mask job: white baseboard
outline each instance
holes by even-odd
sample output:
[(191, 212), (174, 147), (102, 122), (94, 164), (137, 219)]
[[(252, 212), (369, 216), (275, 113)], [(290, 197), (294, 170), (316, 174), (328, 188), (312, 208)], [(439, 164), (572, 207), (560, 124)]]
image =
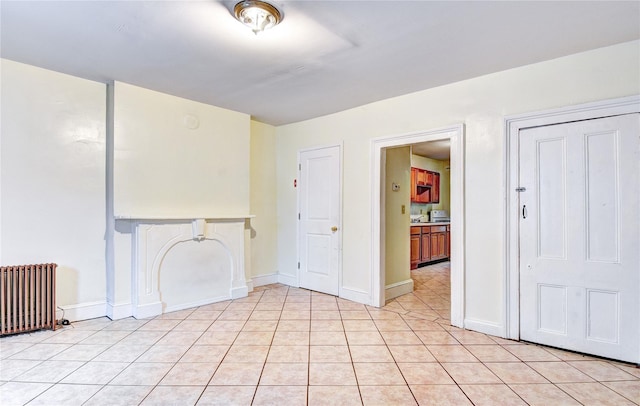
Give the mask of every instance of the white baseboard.
[(254, 284), (253, 280), (250, 279), (246, 281), (247, 287), (248, 292), (253, 292), (254, 288)]
[(359, 303), (370, 305), (371, 303), (371, 298), (369, 292), (367, 292), (360, 290), (342, 287), (341, 287), (339, 292), (339, 297), (344, 299), (353, 301)]
[(277, 274), (278, 281), (276, 282), (284, 284), (289, 286), (298, 287), (297, 277), (294, 275)]
[(407, 280), (388, 285), (385, 286), (385, 301), (387, 301), (403, 295), (409, 293), (413, 292), (414, 288), (414, 283), (412, 279), (407, 279)]
[(116, 304), (106, 303), (106, 315), (112, 320), (117, 320), (125, 318), (132, 316), (132, 303), (126, 303)]
[(256, 276), (252, 278), (252, 282), (254, 287), (262, 286), (272, 284), (278, 283), (278, 279), (279, 277), (278, 273), (271, 273), (273, 274), (262, 275)]
[(484, 320), (464, 318), (464, 328), (466, 329), (475, 331), (495, 336), (505, 338), (505, 330), (502, 325)]
[(237, 299), (245, 297), (249, 296), (248, 295), (249, 289), (248, 291), (248, 286), (244, 286), (233, 288), (231, 288), (230, 293), (231, 299)]
[(163, 311), (162, 306), (162, 302), (158, 302), (141, 305), (136, 306), (132, 308), (133, 312), (133, 316), (137, 319), (142, 319), (156, 316), (161, 315)]
[[(99, 301), (95, 302), (92, 302), (76, 304), (73, 305), (57, 306), (64, 310), (64, 318), (72, 322), (97, 318), (107, 316), (106, 307), (106, 301)], [(61, 312), (57, 312), (56, 318), (62, 318)]]

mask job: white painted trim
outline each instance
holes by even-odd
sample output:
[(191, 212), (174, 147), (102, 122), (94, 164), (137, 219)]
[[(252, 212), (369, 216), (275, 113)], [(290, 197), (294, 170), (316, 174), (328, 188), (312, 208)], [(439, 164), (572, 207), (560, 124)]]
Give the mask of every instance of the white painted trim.
[(402, 281), (392, 284), (385, 286), (385, 294), (386, 300), (390, 300), (408, 293), (412, 293), (414, 289), (414, 282), (411, 278), (406, 280)]
[(70, 321), (78, 321), (92, 319), (106, 316), (106, 301), (98, 301), (94, 302), (90, 302), (71, 305), (57, 306), (64, 311), (64, 318)]
[(636, 95), (628, 97), (612, 99), (560, 108), (505, 117), (505, 184), (507, 188), (504, 193), (506, 201), (505, 220), (505, 268), (503, 276), (504, 296), (503, 316), (504, 324), (503, 337), (519, 340), (520, 321), (519, 316), (519, 232), (519, 199), (518, 194), (515, 190), (519, 185), (519, 146), (518, 139), (520, 130), (528, 128), (610, 116), (640, 112), (640, 96)]
[(344, 287), (341, 287), (340, 294), (340, 298), (363, 304), (370, 304), (370, 296), (369, 292), (361, 290)]
[(163, 313), (163, 306), (162, 302), (158, 301), (157, 302), (149, 303), (144, 304), (133, 307), (133, 315), (136, 319), (140, 319), (154, 317)]
[(382, 174), (381, 167), (382, 149), (438, 140), (451, 139), (451, 214), (451, 322), (453, 326), (462, 327), (464, 322), (464, 282), (465, 266), (464, 235), (465, 229), (464, 206), (464, 124), (452, 126), (423, 132), (405, 134), (376, 138), (371, 141), (371, 193), (372, 208), (371, 221), (372, 225), (371, 258), (372, 269), (371, 274), (371, 295), (368, 302), (373, 306), (380, 307), (385, 305), (385, 273), (383, 257), (385, 248), (383, 235), (384, 213), (381, 200), (381, 184)]
[(122, 303), (118, 304), (106, 303), (106, 315), (112, 320), (117, 320), (125, 318), (132, 316), (132, 303)]
[(503, 337), (504, 327), (500, 324), (484, 320), (474, 319), (464, 319), (464, 327), (467, 329), (477, 331), (486, 334), (499, 337)]
[(253, 280), (249, 279), (246, 282), (248, 292), (253, 292), (254, 289), (254, 285)]
[(254, 287), (262, 286), (272, 284), (278, 283), (278, 277), (279, 277), (278, 273), (271, 273), (273, 274), (261, 275), (253, 277), (251, 282)]
[[(230, 289), (230, 298), (233, 299), (237, 299), (245, 297), (247, 297), (249, 291), (245, 280), (245, 282), (244, 286), (236, 287)], [(211, 302), (209, 303), (213, 303), (215, 302)], [(222, 299), (225, 300), (227, 299)], [(218, 301), (220, 300), (215, 300)]]
[(297, 275), (288, 275), (279, 273), (277, 276), (277, 282), (280, 283), (290, 286), (295, 287), (299, 287)]
[[(342, 236), (343, 224), (343, 199), (344, 193), (343, 189), (344, 181), (343, 169), (344, 147), (344, 141), (338, 143), (306, 148), (298, 150), (297, 155), (297, 180), (300, 181), (300, 177), (301, 171), (300, 167), (301, 163), (300, 157), (302, 152), (307, 152), (330, 148), (339, 147), (339, 163), (338, 161), (339, 181), (338, 189), (339, 197), (339, 205), (338, 222), (337, 226), (339, 230), (338, 271), (338, 297), (342, 297), (343, 263), (343, 240)], [(300, 264), (300, 219), (296, 220), (296, 253), (297, 263)], [(300, 269), (296, 268), (296, 279), (295, 284), (290, 284), (286, 282), (281, 282), (291, 286), (300, 287)], [(297, 213), (300, 213), (300, 188), (296, 186), (296, 198), (297, 202), (296, 207)]]

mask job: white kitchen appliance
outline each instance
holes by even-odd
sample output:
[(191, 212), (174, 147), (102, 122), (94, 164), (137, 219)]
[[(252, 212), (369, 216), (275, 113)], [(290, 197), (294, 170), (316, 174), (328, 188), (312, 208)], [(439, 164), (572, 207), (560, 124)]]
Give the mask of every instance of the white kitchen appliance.
[(430, 222), (449, 222), (450, 220), (449, 213), (445, 210), (433, 210), (431, 211), (430, 212)]

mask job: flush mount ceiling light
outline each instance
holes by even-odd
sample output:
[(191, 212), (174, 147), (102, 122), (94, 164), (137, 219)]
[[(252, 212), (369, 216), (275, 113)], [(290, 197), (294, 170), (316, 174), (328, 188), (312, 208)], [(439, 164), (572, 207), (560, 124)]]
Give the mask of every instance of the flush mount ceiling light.
[(264, 1), (256, 0), (245, 0), (236, 4), (234, 8), (234, 12), (236, 19), (247, 26), (256, 34), (260, 32), (273, 27), (282, 21), (282, 15), (276, 7)]

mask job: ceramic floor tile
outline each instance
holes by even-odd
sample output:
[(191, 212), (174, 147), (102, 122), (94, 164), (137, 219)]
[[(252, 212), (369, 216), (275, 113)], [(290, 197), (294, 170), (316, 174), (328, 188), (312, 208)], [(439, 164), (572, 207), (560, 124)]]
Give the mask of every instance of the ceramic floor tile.
[(109, 384), (112, 385), (121, 385), (152, 386), (157, 385), (168, 372), (173, 367), (174, 363), (161, 363), (157, 362), (149, 363), (143, 363), (137, 362), (132, 364), (131, 364), (112, 380)]
[(623, 381), (637, 379), (633, 375), (629, 374), (605, 361), (569, 361), (568, 363), (575, 368), (588, 375), (592, 378), (599, 381)]
[(434, 356), (439, 362), (478, 362), (478, 359), (474, 357), (471, 353), (462, 346), (446, 345), (427, 345), (427, 348)]
[(226, 355), (224, 359), (225, 362), (232, 362), (236, 363), (243, 362), (264, 362), (266, 359), (269, 350), (269, 346), (262, 345), (260, 346), (241, 346), (233, 345), (229, 350)]
[(310, 331), (310, 345), (347, 345), (346, 337), (344, 332), (340, 331)]
[(286, 345), (284, 346), (295, 345), (309, 345), (310, 331), (282, 331), (278, 330), (275, 334), (273, 339), (272, 346), (279, 346)]
[(552, 383), (563, 383), (586, 382), (591, 382), (594, 380), (567, 363), (561, 361), (559, 362), (527, 362), (528, 365), (542, 375)]
[(418, 345), (423, 343), (414, 332), (410, 331), (381, 331), (382, 336), (387, 345)]
[(214, 320), (201, 320), (187, 319), (179, 323), (172, 331), (181, 331), (200, 332), (204, 332), (210, 327)]
[(0, 360), (0, 381), (8, 381), (13, 379), (38, 365), (44, 361), (30, 360)]
[(350, 349), (352, 360), (354, 362), (394, 362), (394, 358), (392, 357), (391, 353), (386, 346), (351, 346)]
[(341, 315), (339, 311), (320, 311), (312, 310), (311, 313), (311, 319), (314, 320), (339, 320), (341, 319)]
[(311, 312), (308, 310), (303, 311), (293, 310), (283, 310), (280, 317), (281, 320), (310, 320), (311, 318)]
[(533, 369), (523, 363), (509, 362), (507, 363), (485, 363), (486, 368), (487, 367), (504, 382), (508, 384), (524, 384), (528, 383), (532, 384), (537, 383), (535, 384), (549, 383), (549, 381)]
[(581, 405), (577, 401), (553, 384), (510, 384), (510, 388), (517, 394), (527, 403), (532, 406), (536, 406), (563, 405)]
[(233, 311), (238, 310), (248, 310), (250, 311), (255, 309), (257, 304), (258, 303), (250, 302), (242, 302), (235, 300), (228, 305), (226, 309), (227, 310)]
[(142, 402), (145, 397), (150, 393), (153, 388), (152, 386), (105, 386), (86, 402), (83, 406), (125, 406), (136, 405)]
[(198, 401), (198, 406), (228, 406), (235, 405), (239, 406), (246, 405), (250, 405), (253, 399), (256, 388), (255, 386), (208, 386)]
[(177, 362), (186, 352), (190, 347), (187, 345), (168, 345), (166, 346), (153, 346), (146, 352), (136, 359), (136, 362)]
[(180, 323), (180, 319), (175, 320), (173, 319), (155, 319), (151, 320), (139, 328), (138, 331), (164, 331), (166, 332), (171, 330)]
[(398, 363), (398, 365), (404, 378), (409, 385), (444, 384), (454, 384), (454, 382), (444, 368), (438, 363)]
[(260, 386), (265, 385), (301, 385), (306, 386), (308, 383), (308, 371), (309, 367), (307, 363), (268, 363), (264, 366), (259, 383)]
[(405, 380), (398, 367), (395, 363), (354, 363), (353, 364), (358, 382), (358, 385), (405, 385)]
[(112, 346), (95, 357), (92, 361), (109, 362), (133, 362), (144, 353), (150, 349), (151, 345), (132, 345), (119, 343), (113, 346)]
[[(581, 403), (585, 405), (619, 406), (633, 406), (634, 404), (609, 388), (600, 383), (593, 382), (595, 383), (576, 383), (558, 384), (557, 386), (566, 392)], [(635, 400), (640, 401), (640, 398)]]
[(300, 346), (294, 345), (289, 346), (271, 346), (267, 359), (267, 363), (275, 362), (284, 363), (305, 363), (309, 361), (309, 345), (304, 345)]
[(226, 309), (228, 310), (224, 310), (218, 318), (217, 321), (245, 321), (249, 319), (252, 315), (252, 311), (248, 310), (232, 310)]
[[(283, 307), (283, 311), (311, 311), (311, 305), (310, 303), (290, 302), (285, 302), (284, 306)], [(337, 305), (335, 309), (337, 310)]]
[(412, 393), (406, 385), (400, 386), (360, 386), (360, 388), (363, 404), (366, 406), (378, 406), (399, 405), (408, 406), (417, 404)]
[(190, 386), (196, 386), (208, 384), (218, 365), (217, 363), (185, 363), (181, 362), (174, 365), (173, 367), (160, 382), (159, 385), (170, 385), (181, 386), (185, 385)]
[(379, 332), (375, 331), (349, 331), (345, 332), (349, 346), (358, 345), (384, 345), (386, 344), (382, 336)]
[(97, 392), (103, 387), (100, 385), (86, 385), (64, 384), (59, 384), (53, 386), (29, 403), (29, 405), (40, 405), (44, 406), (59, 405), (69, 406), (82, 405)]
[(304, 386), (258, 386), (252, 405), (257, 406), (263, 405), (266, 406), (278, 405), (297, 406), (305, 406), (307, 403), (307, 388)]
[(273, 339), (274, 333), (269, 331), (265, 332), (251, 331), (241, 331), (236, 338), (234, 345), (270, 345)]
[(343, 332), (344, 328), (341, 320), (311, 320), (311, 331), (322, 332)]
[(309, 385), (313, 386), (318, 385), (340, 386), (343, 385), (357, 385), (354, 369), (352, 363), (309, 363)]
[(33, 345), (22, 351), (16, 353), (8, 357), (8, 359), (15, 359), (38, 360), (44, 361), (49, 359), (53, 357), (72, 346), (71, 344), (53, 344), (39, 343)]
[(559, 359), (552, 354), (541, 347), (536, 346), (532, 345), (504, 345), (503, 347), (521, 360), (526, 362), (529, 361), (559, 361)]
[(401, 319), (397, 320), (377, 319), (374, 321), (379, 331), (389, 331), (393, 332), (404, 331), (409, 331), (411, 330), (409, 326), (405, 321)]
[(4, 406), (24, 405), (51, 387), (54, 384), (48, 383), (38, 383), (16, 382), (9, 382), (0, 386), (0, 403)]
[(207, 332), (215, 331), (230, 332), (237, 332), (241, 331), (247, 321), (237, 320), (222, 320), (218, 319), (208, 328)]
[(274, 332), (278, 324), (278, 320), (250, 320), (245, 323), (242, 329), (243, 332)]
[(130, 334), (117, 343), (119, 345), (152, 345), (158, 342), (167, 332), (161, 331), (135, 331)]
[(153, 320), (183, 320), (188, 317), (188, 316), (194, 312), (194, 309), (186, 309), (182, 310), (165, 313), (154, 318), (156, 319)]
[(223, 359), (230, 347), (225, 345), (194, 345), (180, 358), (180, 362), (186, 362), (219, 363)]
[(438, 331), (416, 331), (415, 333), (421, 341), (423, 343), (429, 345), (458, 345), (459, 343), (452, 335), (445, 331), (442, 330)]
[(494, 374), (487, 367), (480, 363), (443, 363), (442, 365), (457, 384), (461, 385), (464, 384), (485, 384), (502, 383), (500, 379)]
[(519, 362), (518, 358), (500, 346), (498, 345), (465, 345), (466, 349), (482, 362)]
[(317, 303), (313, 303), (310, 309), (313, 311), (339, 311), (339, 309), (337, 303), (333, 302), (328, 302), (324, 303), (321, 302)]
[(257, 311), (280, 311), (284, 308), (284, 303), (280, 302), (262, 302), (258, 303), (254, 310)]
[[(4, 340), (0, 346), (0, 360), (5, 359), (32, 346), (34, 343), (29, 343), (12, 341), (8, 341)], [(5, 337), (5, 339), (9, 337)]]
[(491, 406), (495, 405), (508, 406), (526, 406), (526, 403), (514, 392), (506, 385), (502, 384), (475, 384), (473, 385), (460, 385), (461, 388), (472, 402), (477, 406)]
[(138, 329), (148, 322), (149, 320), (140, 319), (140, 320), (130, 317), (131, 318), (122, 319), (114, 321), (108, 324), (104, 329), (106, 331), (111, 330), (134, 331)]
[(636, 380), (634, 381), (624, 381), (606, 382), (602, 384), (613, 390), (627, 399), (635, 402), (640, 403), (640, 380)]
[(373, 332), (378, 332), (377, 328), (373, 320), (343, 320), (343, 324), (345, 332), (366, 332), (364, 331)]
[(457, 385), (453, 384), (454, 385), (411, 385), (410, 388), (419, 405), (457, 406), (472, 405), (471, 403), (463, 392)]
[(106, 384), (121, 372), (129, 365), (128, 363), (112, 362), (88, 362), (61, 381), (62, 383), (75, 384)]
[(310, 346), (310, 353), (309, 358), (310, 362), (351, 362), (350, 354), (347, 346)]
[(443, 331), (442, 327), (439, 324), (432, 321), (422, 320), (417, 320), (404, 320), (410, 327), (414, 331)]
[(54, 343), (58, 343), (75, 344), (97, 333), (96, 331), (86, 330), (77, 330), (73, 329), (71, 330), (67, 330), (53, 336), (43, 341), (43, 343), (53, 344)]
[(280, 320), (276, 329), (276, 333), (280, 331), (288, 331), (292, 332), (299, 331), (305, 331), (310, 332), (310, 320)]
[(482, 344), (485, 345), (494, 345), (495, 343), (493, 340), (484, 334), (472, 331), (462, 331), (458, 332), (451, 332), (451, 335), (459, 342), (464, 345)]
[(16, 377), (13, 379), (18, 382), (31, 382), (54, 383), (58, 382), (84, 365), (86, 363), (79, 361), (44, 361)]
[(212, 385), (257, 385), (264, 365), (263, 363), (250, 362), (242, 363), (238, 363), (222, 362), (219, 366), (209, 384)]
[(357, 386), (310, 386), (308, 389), (308, 406), (314, 406), (357, 405), (361, 405), (362, 403), (359, 390)]
[(255, 310), (249, 318), (250, 321), (265, 320), (271, 320), (269, 321), (278, 320), (281, 318), (282, 311), (278, 310)]
[(436, 360), (424, 345), (390, 345), (388, 347), (397, 363), (415, 363), (436, 362)]
[(165, 406), (169, 405), (174, 406), (180, 406), (195, 405), (201, 395), (204, 391), (205, 387), (201, 386), (156, 386), (149, 394), (140, 405), (148, 406), (152, 405)]
[(213, 331), (207, 331), (201, 335), (199, 339), (196, 341), (195, 345), (226, 345), (230, 346), (234, 341), (239, 333), (239, 332)]
[(101, 344), (91, 345), (77, 344), (63, 351), (51, 359), (52, 360), (79, 361), (87, 361), (91, 360), (99, 355), (109, 348), (110, 346), (105, 344)]

